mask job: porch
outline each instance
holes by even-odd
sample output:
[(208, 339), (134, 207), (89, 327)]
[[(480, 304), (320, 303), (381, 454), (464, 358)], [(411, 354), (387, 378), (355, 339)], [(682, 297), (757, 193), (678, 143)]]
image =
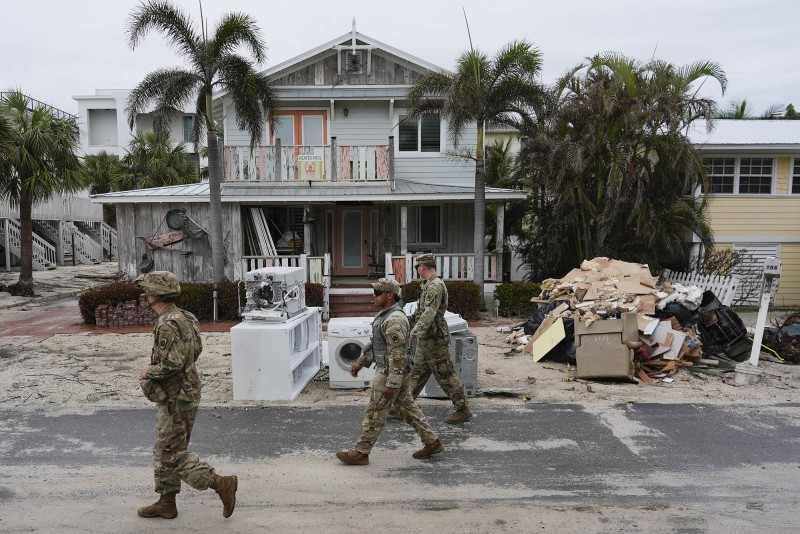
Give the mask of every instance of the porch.
[[(380, 277), (394, 278), (402, 285), (421, 278), (414, 267), (416, 257), (420, 255), (409, 253), (398, 255), (385, 253), (381, 267), (367, 277), (332, 276), (331, 254), (326, 253), (322, 256), (311, 256), (304, 254), (268, 256), (244, 256), (241, 260), (242, 273), (265, 267), (304, 267), (305, 282), (323, 285), (323, 318), (326, 320), (332, 317), (354, 315), (372, 315), (378, 310), (372, 306), (369, 296), (373, 293), (369, 283)], [(472, 281), (474, 273), (474, 255), (463, 253), (435, 254), (437, 265), (437, 272), (446, 281)], [(499, 271), (499, 254), (495, 252), (487, 252), (484, 256), (485, 283), (500, 283), (502, 275)]]

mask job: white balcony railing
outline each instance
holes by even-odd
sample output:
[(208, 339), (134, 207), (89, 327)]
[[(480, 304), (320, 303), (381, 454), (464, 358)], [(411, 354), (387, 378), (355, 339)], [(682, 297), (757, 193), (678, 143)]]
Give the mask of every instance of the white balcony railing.
[(384, 145), (356, 145), (352, 146), (338, 145), (334, 138), (331, 145), (261, 145), (251, 148), (247, 146), (225, 146), (224, 151), (224, 164), (225, 180), (231, 182), (306, 182), (310, 181), (370, 182), (391, 180), (393, 176), (394, 158), (391, 150), (392, 144)]

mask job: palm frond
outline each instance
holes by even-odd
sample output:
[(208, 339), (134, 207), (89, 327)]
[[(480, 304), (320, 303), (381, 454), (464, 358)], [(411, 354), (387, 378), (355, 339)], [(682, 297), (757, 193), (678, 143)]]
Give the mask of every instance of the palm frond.
[(164, 33), (169, 44), (174, 47), (179, 54), (191, 59), (197, 55), (198, 48), (202, 41), (200, 37), (193, 28), (191, 18), (185, 12), (163, 0), (146, 0), (139, 4), (130, 14), (127, 22), (126, 29), (130, 48), (134, 50), (151, 30), (158, 30)]
[(234, 53), (237, 48), (242, 45), (248, 49), (257, 63), (262, 63), (266, 58), (266, 45), (261, 37), (259, 29), (254, 18), (249, 15), (240, 13), (229, 13), (224, 15), (214, 33), (211, 43), (211, 57), (223, 57)]

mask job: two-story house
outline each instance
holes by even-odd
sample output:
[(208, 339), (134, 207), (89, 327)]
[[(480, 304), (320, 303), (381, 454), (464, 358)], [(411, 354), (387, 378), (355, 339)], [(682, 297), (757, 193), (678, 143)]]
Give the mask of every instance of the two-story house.
[[(690, 131), (690, 138), (701, 153), (708, 170), (712, 196), (709, 208), (711, 224), (718, 247), (745, 250), (750, 261), (758, 266), (766, 256), (778, 256), (782, 263), (782, 272), (773, 304), (781, 306), (795, 306), (800, 304), (800, 120), (731, 120), (715, 120), (713, 129), (708, 133), (703, 127)], [(748, 268), (751, 285), (758, 283), (760, 275)], [(757, 303), (760, 293), (751, 295), (750, 302)]]
[[(221, 191), (227, 279), (239, 279), (250, 268), (274, 263), (303, 262), (312, 280), (370, 277), (389, 273), (404, 282), (416, 277), (411, 257), (423, 251), (437, 253), (444, 278), (472, 280), (473, 257), (474, 161), (459, 156), (476, 145), (475, 130), (467, 131), (457, 147), (448, 134), (446, 121), (438, 116), (409, 120), (404, 106), (408, 88), (425, 73), (443, 69), (355, 31), (351, 32), (266, 70), (279, 99), (280, 110), (276, 127), (251, 149), (249, 135), (237, 128), (232, 100), (224, 92), (214, 96), (214, 112), (224, 129), (224, 179)], [(202, 184), (97, 195), (94, 201), (116, 203), (120, 241), (120, 269), (134, 277), (143, 256), (149, 256), (157, 269), (171, 269), (182, 280), (211, 280), (211, 257), (208, 239), (186, 239), (169, 247), (153, 247), (144, 239), (163, 231), (166, 212), (180, 208), (201, 227), (208, 222), (208, 184)], [(502, 277), (502, 251), (493, 250), (485, 255), (486, 281), (495, 283)], [(487, 203), (503, 204), (509, 200), (526, 198), (523, 191), (489, 188), (486, 192)], [(502, 235), (494, 242), (503, 243)]]

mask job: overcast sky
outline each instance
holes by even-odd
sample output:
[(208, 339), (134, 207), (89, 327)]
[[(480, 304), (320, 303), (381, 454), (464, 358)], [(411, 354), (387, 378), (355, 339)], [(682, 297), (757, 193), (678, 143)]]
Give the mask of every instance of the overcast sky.
[[(675, 0), (654, 2), (645, 0), (284, 0), (203, 0), (204, 13), (212, 28), (224, 12), (241, 11), (255, 16), (268, 46), (268, 60), (263, 68), (275, 65), (350, 31), (354, 15), (359, 32), (442, 67), (452, 69), (459, 54), (469, 46), (462, 8), (466, 9), (474, 46), (492, 55), (512, 39), (527, 39), (543, 53), (542, 81), (549, 83), (586, 57), (602, 51), (615, 51), (644, 61), (654, 56), (680, 65), (702, 59), (720, 62), (729, 79), (728, 89), (724, 97), (716, 84), (707, 83), (703, 91), (726, 107), (730, 101), (746, 98), (758, 114), (773, 104), (800, 103), (800, 51), (797, 23), (800, 18), (800, 2), (793, 0)], [(31, 96), (69, 112), (77, 114), (77, 104), (71, 96), (93, 94), (97, 88), (131, 89), (149, 72), (160, 67), (181, 65), (160, 34), (150, 33), (138, 50), (130, 51), (124, 33), (126, 19), (137, 0), (2, 0), (0, 27), (0, 90), (20, 88)], [(198, 0), (175, 0), (195, 21), (199, 20)]]

